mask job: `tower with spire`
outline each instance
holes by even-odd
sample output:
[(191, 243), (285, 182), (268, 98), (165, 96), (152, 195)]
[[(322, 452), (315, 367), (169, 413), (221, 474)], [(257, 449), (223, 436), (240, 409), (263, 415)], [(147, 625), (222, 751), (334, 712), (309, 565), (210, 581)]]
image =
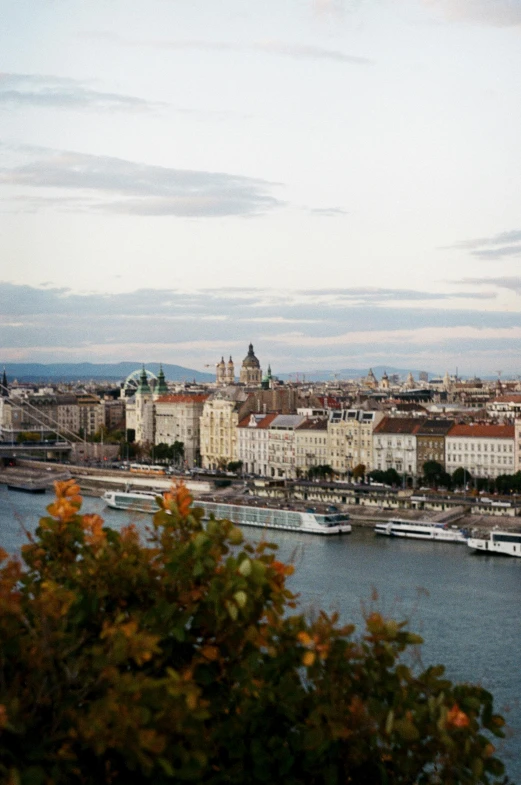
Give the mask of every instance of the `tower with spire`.
[(226, 386), (226, 366), (223, 355), (220, 362), (216, 364), (216, 384), (219, 386)]
[(235, 382), (235, 378), (234, 365), (231, 354), (229, 360), (226, 366), (226, 372), (225, 377), (227, 385), (233, 385)]
[(2, 380), (1, 385), (1, 389), (0, 393), (1, 397), (9, 397), (9, 394), (7, 378), (6, 373), (5, 367), (4, 365)]
[(161, 396), (168, 394), (169, 391), (167, 386), (163, 369), (161, 363), (158, 375), (157, 382), (156, 386), (154, 390), (154, 400)]

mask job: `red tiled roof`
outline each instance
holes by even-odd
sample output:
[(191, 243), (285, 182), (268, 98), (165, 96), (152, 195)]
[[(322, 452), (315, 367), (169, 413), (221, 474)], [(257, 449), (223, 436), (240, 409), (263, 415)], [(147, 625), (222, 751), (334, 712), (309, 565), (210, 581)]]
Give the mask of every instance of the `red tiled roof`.
[(186, 394), (170, 394), (168, 395), (164, 395), (160, 397), (156, 400), (156, 403), (203, 403), (209, 398), (209, 394), (196, 394), (192, 395)]
[(514, 438), (515, 434), (515, 429), (513, 425), (505, 425), (483, 424), (477, 423), (475, 424), (458, 424), (453, 426), (447, 434), (450, 437), (463, 437), (470, 438), (474, 437), (483, 438)]
[(512, 394), (506, 395), (498, 396), (491, 401), (491, 403), (504, 402), (521, 403), (521, 394)]
[(375, 428), (374, 433), (387, 434), (415, 434), (422, 426), (425, 420), (422, 418), (414, 418), (410, 417), (406, 418), (401, 417), (401, 418), (384, 417), (380, 424)]
[(327, 431), (327, 419), (307, 419), (297, 427), (297, 430), (308, 430), (323, 431)]
[(320, 402), (320, 403), (324, 408), (333, 409), (342, 409), (342, 404), (335, 397), (329, 396), (314, 396), (315, 400)]
[(264, 429), (268, 428), (272, 421), (280, 414), (274, 413), (262, 415), (258, 413), (250, 413), (242, 419), (239, 423), (237, 427), (242, 428), (248, 428), (251, 418), (252, 414), (256, 414), (256, 416), (261, 416), (264, 418), (262, 420), (258, 420), (256, 424), (256, 429)]

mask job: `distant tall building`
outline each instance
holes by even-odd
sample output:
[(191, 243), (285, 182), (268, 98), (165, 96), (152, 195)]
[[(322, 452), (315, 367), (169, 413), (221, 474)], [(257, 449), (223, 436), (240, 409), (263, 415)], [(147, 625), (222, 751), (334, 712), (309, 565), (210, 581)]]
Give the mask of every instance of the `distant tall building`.
[(219, 386), (229, 386), (235, 384), (235, 376), (234, 365), (231, 355), (227, 363), (225, 363), (223, 355), (220, 362), (216, 364), (216, 384)]
[(255, 355), (251, 342), (249, 345), (248, 353), (243, 362), (240, 373), (240, 383), (247, 385), (260, 385), (262, 381), (262, 374), (259, 361)]

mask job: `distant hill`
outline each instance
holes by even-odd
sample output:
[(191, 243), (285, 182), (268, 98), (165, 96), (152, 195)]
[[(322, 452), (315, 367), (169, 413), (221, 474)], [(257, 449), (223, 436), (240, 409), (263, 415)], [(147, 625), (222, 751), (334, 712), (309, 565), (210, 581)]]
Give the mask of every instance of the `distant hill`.
[[(12, 363), (6, 362), (5, 367), (7, 376), (9, 381), (16, 379), (20, 382), (44, 383), (49, 382), (100, 381), (121, 382), (134, 371), (141, 368), (142, 364), (138, 362), (123, 362), (112, 364), (82, 363), (62, 363), (50, 364), (28, 363)], [(164, 363), (162, 367), (167, 380), (174, 381), (185, 381), (208, 382), (215, 381), (215, 375), (171, 364)], [(146, 368), (155, 374), (159, 373), (160, 363), (146, 363)], [(2, 364), (0, 360), (0, 369)]]

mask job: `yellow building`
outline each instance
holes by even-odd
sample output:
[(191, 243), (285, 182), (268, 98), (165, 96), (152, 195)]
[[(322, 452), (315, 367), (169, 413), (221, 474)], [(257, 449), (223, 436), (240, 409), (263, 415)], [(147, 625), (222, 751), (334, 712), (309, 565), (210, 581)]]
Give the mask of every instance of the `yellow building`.
[(328, 463), (338, 474), (346, 474), (362, 463), (369, 472), (373, 467), (373, 432), (375, 428), (384, 417), (383, 412), (351, 409), (349, 410), (331, 411), (328, 426)]
[(205, 401), (200, 422), (200, 439), (201, 463), (203, 468), (212, 469), (224, 468), (229, 462), (238, 461), (237, 436), (237, 427), (245, 412), (243, 406), (248, 396), (240, 387), (229, 387), (218, 391)]

